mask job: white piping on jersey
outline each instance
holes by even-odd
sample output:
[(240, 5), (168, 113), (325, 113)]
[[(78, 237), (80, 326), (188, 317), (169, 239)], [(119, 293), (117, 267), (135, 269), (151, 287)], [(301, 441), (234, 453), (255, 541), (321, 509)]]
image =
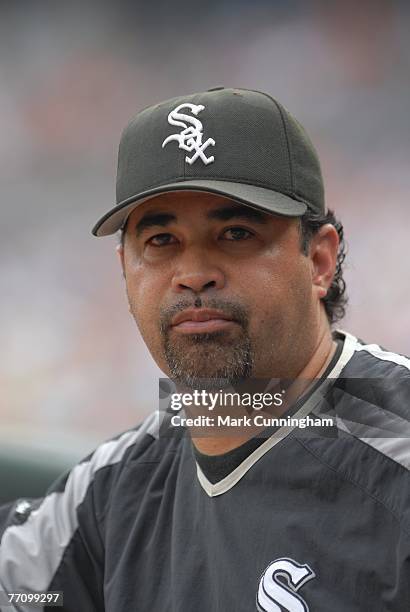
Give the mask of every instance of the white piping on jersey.
[[(288, 435), (297, 426), (282, 426), (270, 437), (254, 451), (238, 466), (223, 479), (215, 483), (211, 483), (207, 478), (197, 463), (197, 477), (202, 487), (209, 497), (221, 495), (231, 489), (248, 471), (261, 457)], [(296, 419), (305, 417), (315, 409), (323, 400), (324, 391), (333, 383), (353, 355), (357, 341), (355, 337), (341, 330), (338, 330), (345, 338), (343, 349), (339, 358), (327, 377), (323, 382), (313, 393), (296, 413), (291, 417)]]
[(375, 344), (371, 344), (363, 345), (356, 341), (357, 343), (356, 351), (365, 351), (374, 356), (384, 361), (388, 361), (405, 367), (410, 371), (410, 359), (405, 356), (391, 352), (383, 350), (379, 345)]
[(32, 512), (25, 523), (8, 527), (4, 532), (0, 545), (0, 589), (7, 592), (20, 590), (25, 591), (47, 591), (66, 549), (78, 526), (77, 509), (84, 499), (95, 474), (100, 468), (120, 462), (128, 448), (144, 435), (148, 434), (158, 439), (159, 425), (159, 413), (154, 411), (142, 424), (138, 430), (128, 431), (115, 440), (108, 441), (99, 446), (89, 460), (76, 465), (71, 471), (63, 492), (55, 492), (46, 496), (40, 506)]
[[(368, 435), (363, 437), (359, 434), (366, 432), (366, 426), (359, 423), (354, 423), (346, 419), (340, 417), (336, 417), (336, 426), (340, 429), (348, 433), (391, 459), (397, 463), (410, 470), (410, 420), (403, 419), (397, 415), (392, 415), (395, 420), (401, 423), (401, 433), (405, 434), (407, 429), (407, 437), (394, 437), (390, 438), (385, 435), (370, 437)], [(362, 344), (355, 338), (351, 336), (355, 341), (354, 352), (365, 351), (378, 359), (400, 365), (410, 370), (410, 359), (402, 355), (383, 350), (378, 344)], [(383, 422), (379, 421), (380, 430), (383, 430)], [(367, 428), (367, 435), (369, 432), (369, 428)], [(385, 430), (380, 433), (385, 433)]]
[[(335, 422), (338, 429), (344, 431), (392, 459), (410, 471), (410, 445), (409, 443), (410, 437), (397, 437), (393, 438), (383, 437), (361, 437), (357, 429), (366, 427), (364, 426), (336, 416)], [(406, 425), (406, 429), (410, 430), (409, 423), (402, 420)], [(383, 435), (383, 431), (380, 429), (380, 435)]]

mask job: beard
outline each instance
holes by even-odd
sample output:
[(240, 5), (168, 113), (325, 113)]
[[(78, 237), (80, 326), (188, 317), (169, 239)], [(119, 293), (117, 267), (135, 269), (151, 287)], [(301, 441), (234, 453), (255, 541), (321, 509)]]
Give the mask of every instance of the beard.
[(195, 303), (195, 307), (213, 308), (221, 311), (238, 323), (234, 332), (229, 331), (217, 331), (210, 333), (180, 335), (176, 332), (172, 332), (170, 321), (177, 314), (183, 310), (194, 307), (191, 302), (182, 302), (172, 307), (163, 310), (161, 314), (160, 329), (164, 354), (172, 378), (178, 385), (191, 389), (199, 389), (212, 390), (223, 388), (248, 378), (252, 375), (253, 365), (253, 354), (252, 345), (248, 330), (248, 316), (246, 310), (241, 306), (235, 303), (212, 299), (203, 304), (198, 297)]

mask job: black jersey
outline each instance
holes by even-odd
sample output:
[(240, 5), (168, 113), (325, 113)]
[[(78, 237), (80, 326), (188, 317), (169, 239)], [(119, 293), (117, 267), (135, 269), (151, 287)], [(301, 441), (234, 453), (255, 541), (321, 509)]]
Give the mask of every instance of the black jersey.
[[(327, 612), (410, 611), (410, 359), (365, 343), (344, 332), (337, 332), (343, 345), (324, 377), (298, 407), (296, 416), (331, 415), (334, 425), (325, 432), (289, 426), (279, 427), (266, 439), (233, 452), (221, 470), (220, 457), (208, 463), (195, 454), (191, 440), (180, 427), (173, 435), (159, 435), (158, 415), (153, 414), (140, 426), (104, 443), (51, 487), (44, 499), (20, 501), (0, 510), (0, 588), (4, 591), (64, 591), (64, 610), (72, 612), (249, 612), (254, 611)], [(19, 602), (15, 610), (34, 610)]]

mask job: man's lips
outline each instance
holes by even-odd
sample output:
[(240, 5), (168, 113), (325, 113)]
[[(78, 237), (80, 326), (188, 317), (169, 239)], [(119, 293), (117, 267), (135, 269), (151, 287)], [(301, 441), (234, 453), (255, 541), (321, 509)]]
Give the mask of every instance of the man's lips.
[(179, 332), (186, 333), (208, 333), (214, 331), (220, 331), (238, 323), (234, 319), (222, 311), (211, 309), (191, 309), (180, 312), (172, 319), (171, 323), (172, 329)]

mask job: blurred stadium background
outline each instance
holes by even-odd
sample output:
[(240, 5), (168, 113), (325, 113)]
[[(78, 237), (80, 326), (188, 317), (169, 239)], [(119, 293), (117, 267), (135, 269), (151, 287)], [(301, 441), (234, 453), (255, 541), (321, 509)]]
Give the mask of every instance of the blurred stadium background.
[(1, 212), (0, 271), (2, 282), (0, 306), (0, 485), (4, 498), (15, 493), (13, 487), (6, 492), (5, 477), (20, 462), (17, 483), (28, 465), (57, 472), (86, 453), (101, 441), (131, 426), (156, 407), (159, 370), (155, 367), (128, 313), (122, 281), (114, 253), (115, 239), (94, 239), (89, 231), (95, 221), (113, 202), (117, 145), (122, 127), (141, 107), (174, 96), (220, 85), (264, 89), (278, 98), (303, 122), (320, 152), (329, 202), (344, 223), (349, 247), (346, 275), (350, 300), (349, 314), (342, 326), (363, 338), (402, 353), (410, 353), (410, 290), (408, 266), (410, 211), (409, 137), (410, 51), (410, 6), (407, 2), (371, 0), (337, 2), (277, 0), (183, 2), (73, 2), (2, 3), (0, 26), (0, 150)]

